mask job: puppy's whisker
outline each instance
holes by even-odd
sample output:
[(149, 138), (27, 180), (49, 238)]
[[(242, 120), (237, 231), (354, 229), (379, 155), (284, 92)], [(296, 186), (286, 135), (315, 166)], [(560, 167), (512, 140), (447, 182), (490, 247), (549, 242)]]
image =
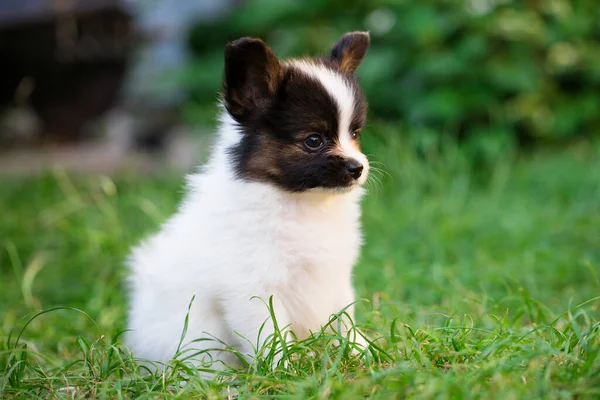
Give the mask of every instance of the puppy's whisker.
[(383, 190), (383, 185), (380, 180), (378, 176), (374, 175), (370, 175), (367, 180), (366, 184), (367, 186), (370, 190), (374, 189), (378, 192), (382, 192)]
[(379, 168), (375, 167), (371, 167), (371, 171), (382, 176), (386, 176), (390, 178), (393, 178), (391, 174), (384, 169)]

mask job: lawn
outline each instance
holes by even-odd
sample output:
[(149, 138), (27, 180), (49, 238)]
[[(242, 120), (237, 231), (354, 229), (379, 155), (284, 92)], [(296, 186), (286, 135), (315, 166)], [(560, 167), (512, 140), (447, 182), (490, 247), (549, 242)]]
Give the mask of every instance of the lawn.
[(236, 394), (241, 398), (524, 398), (596, 398), (600, 396), (600, 146), (585, 143), (566, 149), (525, 154), (510, 150), (481, 164), (454, 143), (440, 143), (414, 150), (415, 146), (391, 126), (377, 125), (364, 132), (364, 146), (379, 169), (364, 202), (365, 246), (354, 276), (359, 297), (357, 321), (375, 340), (366, 358), (351, 357), (345, 342), (340, 348), (322, 335), (290, 347), (288, 363), (273, 370), (260, 362), (256, 369), (228, 371), (219, 379), (204, 382), (185, 362), (172, 362), (163, 373), (149, 374), (137, 367), (118, 338), (125, 325), (126, 300), (121, 282), (126, 273), (122, 262), (131, 244), (153, 231), (174, 211), (182, 193), (183, 177), (167, 172), (151, 177), (78, 177), (55, 171), (39, 178), (3, 180), (0, 190), (0, 398), (176, 398), (222, 398)]

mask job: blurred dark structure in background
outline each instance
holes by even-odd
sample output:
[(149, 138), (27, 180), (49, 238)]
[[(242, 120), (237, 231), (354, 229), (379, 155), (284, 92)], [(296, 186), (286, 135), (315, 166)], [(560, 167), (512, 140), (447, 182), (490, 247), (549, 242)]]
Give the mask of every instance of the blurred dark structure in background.
[(3, 65), (2, 77), (0, 81), (0, 107), (28, 105), (33, 108), (43, 123), (40, 139), (55, 142), (75, 141), (81, 138), (84, 127), (89, 121), (101, 115), (114, 104), (123, 82), (134, 42), (133, 19), (119, 0), (75, 0), (71, 1), (29, 0), (3, 0), (0, 4), (0, 59)]
[[(65, 160), (72, 167), (92, 161), (94, 171), (102, 171), (133, 151), (142, 151), (149, 160), (166, 151), (171, 139), (181, 131), (180, 108), (187, 98), (186, 83), (178, 80), (177, 75), (188, 61), (187, 40), (190, 26), (195, 22), (214, 18), (236, 2), (229, 0), (1, 0), (0, 5), (0, 59), (2, 63), (0, 82), (0, 173), (9, 170), (37, 171)], [(188, 148), (184, 163), (194, 163), (193, 145), (179, 144), (179, 150)], [(89, 138), (104, 143), (92, 150)], [(176, 151), (175, 162), (181, 162), (181, 151)]]

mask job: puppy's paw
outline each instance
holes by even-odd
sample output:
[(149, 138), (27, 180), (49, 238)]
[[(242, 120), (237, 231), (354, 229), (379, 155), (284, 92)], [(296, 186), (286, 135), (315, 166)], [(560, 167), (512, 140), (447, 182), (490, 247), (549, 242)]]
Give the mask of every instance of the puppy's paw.
[(369, 342), (361, 331), (355, 330), (352, 334), (350, 338), (350, 345), (351, 349), (350, 351), (351, 355), (356, 356), (363, 357), (368, 353), (369, 349)]

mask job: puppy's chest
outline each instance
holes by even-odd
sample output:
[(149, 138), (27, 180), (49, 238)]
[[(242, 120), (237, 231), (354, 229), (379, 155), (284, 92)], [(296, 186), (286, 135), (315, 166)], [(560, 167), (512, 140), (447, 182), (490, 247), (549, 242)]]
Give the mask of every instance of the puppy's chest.
[(351, 219), (345, 220), (341, 218), (331, 220), (304, 218), (294, 215), (294, 217), (284, 220), (280, 229), (275, 232), (273, 244), (278, 248), (278, 252), (292, 272), (296, 268), (301, 269), (306, 273), (315, 276), (331, 273), (341, 273), (352, 267), (358, 254), (360, 245), (360, 234), (357, 224)]
[(276, 244), (285, 265), (285, 272), (281, 280), (277, 281), (271, 289), (273, 294), (278, 297), (286, 310), (297, 335), (306, 336), (312, 331), (318, 330), (322, 324), (326, 324), (330, 316), (352, 300), (351, 275), (352, 268), (358, 254), (360, 243), (358, 227), (354, 224), (344, 221), (331, 225), (322, 223), (325, 221), (312, 221), (306, 219), (299, 221), (287, 221), (286, 228), (278, 232)]

